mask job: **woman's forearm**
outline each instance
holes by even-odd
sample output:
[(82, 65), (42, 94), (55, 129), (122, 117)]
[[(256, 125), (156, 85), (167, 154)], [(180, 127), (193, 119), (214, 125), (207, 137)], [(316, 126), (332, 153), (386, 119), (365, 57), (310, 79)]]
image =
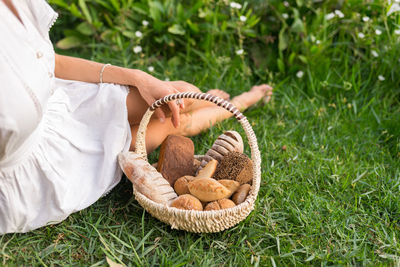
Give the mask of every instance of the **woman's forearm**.
[[(104, 64), (84, 59), (60, 55), (56, 54), (55, 61), (55, 76), (62, 79), (70, 80), (74, 80), (93, 83), (100, 83), (100, 73), (102, 68)], [(127, 85), (135, 85), (137, 81), (141, 79), (141, 76), (145, 73), (141, 72), (143, 71), (124, 68), (116, 66), (107, 66), (103, 72), (103, 82), (108, 83), (113, 83)]]
[[(102, 80), (106, 83), (114, 83), (124, 85), (132, 86), (136, 87), (142, 98), (143, 98), (149, 106), (155, 101), (164, 97), (167, 95), (180, 92), (193, 85), (187, 85), (181, 82), (178, 87), (175, 87), (174, 83), (162, 81), (140, 70), (124, 68), (115, 66), (108, 66), (103, 70)], [(100, 63), (78, 58), (59, 55), (56, 55), (55, 60), (55, 76), (62, 79), (70, 80), (74, 80), (93, 83), (100, 83), (100, 73), (104, 65)], [(175, 127), (179, 127), (179, 108), (184, 106), (181, 103), (178, 108), (178, 104), (174, 102), (169, 102), (168, 106), (172, 114), (172, 120), (171, 120)], [(156, 113), (160, 120), (165, 120), (165, 115), (161, 109), (156, 109)]]

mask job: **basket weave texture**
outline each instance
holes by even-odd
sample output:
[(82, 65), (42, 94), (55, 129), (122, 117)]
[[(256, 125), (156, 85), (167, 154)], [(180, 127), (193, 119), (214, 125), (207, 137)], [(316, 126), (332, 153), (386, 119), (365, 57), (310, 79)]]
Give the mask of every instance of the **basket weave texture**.
[(251, 158), (253, 162), (252, 182), (252, 186), (248, 196), (244, 202), (234, 207), (226, 209), (211, 211), (182, 210), (157, 203), (146, 197), (134, 188), (135, 198), (143, 208), (153, 216), (170, 225), (173, 229), (177, 229), (199, 233), (203, 233), (219, 232), (234, 226), (246, 218), (253, 209), (256, 198), (259, 191), (261, 176), (261, 159), (256, 137), (253, 130), (246, 117), (232, 104), (216, 96), (203, 93), (186, 92), (176, 94), (168, 95), (152, 104), (142, 118), (137, 134), (136, 143), (136, 151), (131, 153), (138, 153), (142, 158), (147, 159), (147, 155), (145, 145), (145, 140), (146, 128), (155, 109), (171, 101), (179, 99), (189, 98), (207, 101), (211, 102), (231, 112), (240, 123), (245, 131), (251, 150)]

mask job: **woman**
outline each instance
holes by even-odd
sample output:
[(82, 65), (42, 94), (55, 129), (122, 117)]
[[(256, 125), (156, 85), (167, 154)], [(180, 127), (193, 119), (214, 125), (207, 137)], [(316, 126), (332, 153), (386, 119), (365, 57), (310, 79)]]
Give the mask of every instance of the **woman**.
[[(44, 0), (0, 0), (0, 80), (1, 84), (0, 93), (0, 234), (15, 232), (26, 232), (48, 224), (60, 222), (72, 213), (86, 208), (110, 190), (120, 181), (121, 173), (116, 160), (119, 153), (133, 148), (135, 133), (142, 116), (150, 103), (168, 94), (185, 91), (200, 91), (194, 86), (183, 81), (165, 82), (139, 70), (128, 69), (55, 54), (48, 33), (57, 15)], [(159, 110), (149, 124), (147, 136), (147, 148), (149, 152), (156, 149), (168, 134), (194, 135), (215, 123), (231, 116), (229, 112), (207, 103), (186, 101), (181, 103), (169, 103), (168, 109)], [(250, 91), (234, 98), (232, 102), (241, 109), (245, 109), (267, 95), (272, 95), (272, 89), (268, 85), (254, 86)], [(213, 90), (209, 92), (228, 99), (228, 94), (220, 90)]]

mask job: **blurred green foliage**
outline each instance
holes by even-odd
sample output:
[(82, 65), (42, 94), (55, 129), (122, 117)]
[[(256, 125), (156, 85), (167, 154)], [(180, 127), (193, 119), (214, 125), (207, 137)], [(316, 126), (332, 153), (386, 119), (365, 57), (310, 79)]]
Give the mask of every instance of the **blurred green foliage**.
[[(301, 78), (305, 74), (324, 75), (334, 68), (339, 70), (335, 74), (320, 78), (326, 81), (317, 86), (312, 84), (311, 90), (324, 90), (333, 86), (345, 91), (359, 90), (355, 88), (349, 88), (348, 84), (356, 82), (361, 85), (363, 80), (375, 79), (379, 83), (379, 73), (384, 74), (387, 83), (396, 83), (395, 78), (399, 76), (400, 65), (399, 58), (400, 21), (398, 14), (386, 15), (390, 5), (385, 1), (317, 1), (306, 0), (286, 1), (271, 0), (267, 1), (255, 0), (238, 3), (226, 0), (159, 0), (92, 0), (50, 0), (51, 5), (62, 15), (51, 33), (59, 49), (79, 48), (80, 53), (86, 49), (101, 49), (112, 54), (133, 55), (122, 64), (129, 65), (129, 61), (138, 60), (137, 67), (146, 66), (147, 59), (152, 57), (169, 59), (173, 65), (179, 65), (182, 57), (187, 64), (221, 65), (234, 64), (247, 77), (256, 77), (260, 80), (267, 81), (285, 78), (289, 75)], [(346, 77), (347, 69), (360, 64), (361, 71), (359, 76)]]

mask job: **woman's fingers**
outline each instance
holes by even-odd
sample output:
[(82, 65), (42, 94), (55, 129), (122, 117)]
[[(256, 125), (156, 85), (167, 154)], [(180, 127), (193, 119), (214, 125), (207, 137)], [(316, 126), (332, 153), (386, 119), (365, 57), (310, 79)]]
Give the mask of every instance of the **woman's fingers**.
[(180, 124), (180, 119), (179, 108), (176, 102), (169, 102), (168, 105), (171, 111), (172, 115), (172, 119), (171, 119), (173, 124), (175, 128), (178, 128)]
[[(180, 109), (184, 109), (185, 105), (184, 107), (184, 99), (178, 99), (180, 100), (176, 100), (176, 102), (175, 102), (178, 106)], [(178, 88), (174, 87), (174, 94), (180, 93), (181, 92)]]
[[(182, 99), (181, 101), (172, 101), (167, 103), (169, 109), (171, 113), (171, 121), (173, 125), (175, 128), (179, 127), (180, 123), (180, 108), (184, 108)], [(157, 116), (161, 123), (165, 122), (166, 115), (162, 108), (157, 108), (155, 111), (156, 116)], [(171, 89), (170, 93), (169, 93), (163, 96), (165, 96), (171, 94), (179, 93), (179, 91), (175, 89)]]

